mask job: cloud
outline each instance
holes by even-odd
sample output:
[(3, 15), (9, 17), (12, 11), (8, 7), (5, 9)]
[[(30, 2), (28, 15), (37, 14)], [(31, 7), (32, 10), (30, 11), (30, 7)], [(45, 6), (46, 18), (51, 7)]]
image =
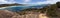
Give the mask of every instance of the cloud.
[(48, 1), (41, 2), (37, 2), (34, 4), (54, 4), (59, 1), (60, 1), (60, 0), (46, 0)]
[(8, 4), (15, 3), (15, 1), (13, 0), (8, 0), (10, 1), (4, 0), (0, 0), (0, 4)]
[(29, 4), (30, 1), (31, 3), (31, 0), (23, 0), (24, 2), (20, 4)]
[(31, 1), (32, 0), (24, 0), (25, 3), (27, 3)]
[[(47, 0), (42, 2), (40, 1), (33, 3), (32, 3), (31, 2), (31, 0), (24, 0), (24, 3), (21, 4), (55, 4), (56, 2), (60, 1), (60, 0)], [(31, 3), (29, 3), (26, 2), (30, 2)]]
[[(30, 2), (33, 0), (23, 0), (24, 2), (20, 4), (54, 4), (59, 1), (60, 1), (60, 0), (49, 0), (42, 2), (39, 1), (34, 3)], [(17, 3), (16, 1), (12, 0), (0, 0), (0, 4), (6, 4)], [(20, 0), (20, 2), (21, 2), (21, 1)]]

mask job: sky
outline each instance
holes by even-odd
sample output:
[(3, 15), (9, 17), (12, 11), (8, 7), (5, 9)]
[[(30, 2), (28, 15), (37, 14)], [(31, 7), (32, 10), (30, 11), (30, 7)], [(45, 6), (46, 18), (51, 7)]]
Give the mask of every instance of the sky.
[(0, 4), (11, 4), (15, 3), (24, 4), (54, 4), (59, 1), (60, 1), (60, 0), (0, 0)]

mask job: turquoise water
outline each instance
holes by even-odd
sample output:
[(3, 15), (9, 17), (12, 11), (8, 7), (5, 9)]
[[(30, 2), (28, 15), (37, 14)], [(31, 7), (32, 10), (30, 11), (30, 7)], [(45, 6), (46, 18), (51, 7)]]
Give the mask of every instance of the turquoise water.
[(11, 11), (16, 12), (26, 9), (30, 8), (34, 8), (38, 9), (39, 8), (43, 8), (45, 6), (41, 6), (40, 5), (36, 6), (10, 6), (7, 8), (4, 9), (7, 10)]

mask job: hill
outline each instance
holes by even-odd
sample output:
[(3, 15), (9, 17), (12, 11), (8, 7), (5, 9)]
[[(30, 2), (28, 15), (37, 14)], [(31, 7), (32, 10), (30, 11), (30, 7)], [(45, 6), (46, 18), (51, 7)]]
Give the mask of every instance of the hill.
[(60, 18), (59, 15), (60, 17), (59, 13), (60, 15), (60, 13), (56, 11), (59, 11), (60, 11), (60, 10), (58, 10), (59, 6), (58, 5), (60, 4), (50, 4), (52, 5), (48, 5), (40, 9), (36, 9), (32, 8), (34, 9), (28, 8), (30, 9), (24, 9), (24, 10), (20, 12), (16, 12), (21, 15), (30, 14), (29, 12), (32, 12), (33, 15), (36, 11), (36, 14), (40, 12), (41, 13), (47, 13), (45, 14), (51, 18), (52, 17), (57, 18), (55, 17), (59, 17)]
[[(27, 9), (24, 9), (22, 11), (19, 10), (22, 9), (22, 7), (14, 7), (14, 8), (10, 8), (10, 9), (7, 8), (7, 9), (12, 11), (12, 10), (15, 10), (16, 13), (18, 13), (19, 15), (21, 15), (22, 18), (25, 18), (26, 17), (26, 18), (32, 18), (33, 15), (33, 18), (37, 15), (37, 18), (41, 15), (42, 16), (48, 16), (50, 18), (54, 17), (54, 18), (58, 17), (58, 18), (60, 18), (60, 8), (59, 8), (59, 5), (60, 3), (52, 4), (51, 5), (46, 5), (46, 6), (44, 6), (43, 8), (40, 9), (39, 7), (42, 7), (39, 5), (36, 6), (36, 7), (34, 6), (33, 7), (35, 7), (35, 8), (27, 8)], [(36, 8), (37, 6), (39, 9)], [(24, 17), (22, 17), (23, 15)], [(40, 14), (43, 14), (43, 15)], [(21, 8), (19, 9), (19, 8)], [(11, 10), (11, 9), (13, 9)], [(29, 6), (30, 7), (30, 6)], [(32, 7), (32, 6), (31, 7)], [(25, 7), (24, 7), (25, 8)], [(18, 10), (18, 11), (17, 11)], [(24, 15), (25, 15), (25, 16)], [(30, 17), (29, 17), (30, 16)]]
[(12, 4), (0, 4), (0, 7), (12, 6), (23, 5), (21, 4), (16, 3)]

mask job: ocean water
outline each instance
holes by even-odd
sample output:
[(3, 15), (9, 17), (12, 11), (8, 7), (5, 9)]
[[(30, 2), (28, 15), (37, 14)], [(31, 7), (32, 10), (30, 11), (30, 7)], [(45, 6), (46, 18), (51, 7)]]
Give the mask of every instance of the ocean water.
[(45, 7), (43, 6), (37, 5), (39, 6), (8, 6), (10, 7), (3, 9), (6, 10), (7, 10), (15, 12), (21, 11), (25, 9), (32, 8), (34, 8), (39, 9)]

